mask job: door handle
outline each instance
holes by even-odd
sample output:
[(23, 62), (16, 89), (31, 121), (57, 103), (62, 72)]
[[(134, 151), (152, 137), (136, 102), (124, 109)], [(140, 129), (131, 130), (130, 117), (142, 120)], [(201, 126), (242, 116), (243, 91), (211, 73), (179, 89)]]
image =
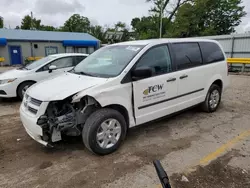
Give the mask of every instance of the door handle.
[(184, 79), (188, 77), (188, 75), (184, 75), (180, 76), (180, 79)]
[(167, 80), (167, 82), (171, 82), (176, 81), (176, 78), (171, 78)]

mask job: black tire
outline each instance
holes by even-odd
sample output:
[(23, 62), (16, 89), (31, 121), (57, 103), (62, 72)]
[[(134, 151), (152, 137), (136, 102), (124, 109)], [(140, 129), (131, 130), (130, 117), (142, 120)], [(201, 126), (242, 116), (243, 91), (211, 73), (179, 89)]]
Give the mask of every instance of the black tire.
[(28, 81), (28, 82), (21, 83), (18, 87), (17, 92), (17, 94), (18, 98), (22, 100), (23, 98), (23, 90), (27, 85), (29, 87), (35, 83), (35, 82)]
[[(221, 100), (221, 98), (222, 88), (219, 86), (215, 84), (213, 84), (209, 89), (205, 100), (202, 104), (202, 109), (206, 112), (210, 113), (215, 112), (218, 108), (220, 104)], [(214, 91), (218, 91), (219, 95), (219, 99), (218, 104), (214, 107), (211, 106), (209, 102), (211, 95)]]
[[(126, 122), (123, 115), (119, 112), (113, 109), (105, 108), (96, 111), (90, 115), (85, 124), (82, 133), (83, 141), (86, 147), (92, 152), (98, 155), (106, 155), (112, 153), (118, 149), (121, 144), (124, 140), (126, 136), (127, 131), (127, 127)], [(100, 147), (97, 141), (97, 132), (102, 123), (107, 120), (112, 118), (116, 120), (120, 123), (121, 127), (121, 134), (119, 139), (116, 144), (112, 147), (107, 149), (105, 148)]]

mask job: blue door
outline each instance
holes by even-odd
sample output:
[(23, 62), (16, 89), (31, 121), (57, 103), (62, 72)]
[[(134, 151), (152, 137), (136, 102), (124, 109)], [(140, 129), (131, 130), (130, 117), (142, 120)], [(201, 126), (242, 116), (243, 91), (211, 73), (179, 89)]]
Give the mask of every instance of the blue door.
[(11, 63), (13, 65), (22, 64), (21, 57), (21, 51), (20, 46), (10, 46), (9, 51), (10, 49)]

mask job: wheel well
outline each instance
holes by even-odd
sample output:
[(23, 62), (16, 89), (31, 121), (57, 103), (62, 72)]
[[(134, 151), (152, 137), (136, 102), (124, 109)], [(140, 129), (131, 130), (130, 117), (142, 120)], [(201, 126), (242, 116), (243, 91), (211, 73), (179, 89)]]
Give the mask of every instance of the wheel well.
[(129, 126), (129, 117), (128, 112), (125, 107), (124, 107), (121, 105), (114, 104), (114, 105), (105, 106), (105, 108), (111, 108), (118, 111), (124, 116), (127, 126), (128, 128)]
[(218, 85), (222, 90), (223, 88), (223, 82), (222, 81), (218, 79), (219, 80), (217, 80), (212, 83)]
[(18, 90), (20, 86), (24, 83), (30, 82), (35, 83), (37, 82), (32, 80), (28, 80), (26, 81), (25, 81), (19, 84), (16, 90), (17, 96), (18, 94)]

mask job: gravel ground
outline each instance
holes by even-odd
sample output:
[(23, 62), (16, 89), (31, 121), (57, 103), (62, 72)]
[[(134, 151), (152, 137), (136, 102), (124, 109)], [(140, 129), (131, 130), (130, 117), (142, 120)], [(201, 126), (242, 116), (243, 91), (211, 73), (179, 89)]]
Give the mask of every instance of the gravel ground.
[[(232, 150), (228, 150), (206, 166), (199, 166), (199, 161), (206, 156), (241, 133), (250, 129), (249, 121), (250, 117), (250, 77), (237, 75), (231, 76), (232, 83), (231, 88), (227, 91), (223, 97), (222, 104), (216, 113), (210, 114), (201, 112), (197, 109), (190, 110), (173, 117), (131, 129), (124, 144), (117, 152), (108, 156), (101, 157), (93, 155), (86, 150), (82, 143), (81, 138), (67, 138), (63, 141), (57, 144), (56, 148), (51, 149), (45, 148), (31, 139), (26, 133), (20, 121), (18, 110), (20, 103), (15, 99), (4, 100), (0, 101), (0, 187), (13, 187), (11, 188), (24, 187), (46, 188), (52, 187), (56, 188), (81, 187), (87, 188), (100, 187), (126, 187), (130, 188), (147, 187), (160, 187), (152, 162), (155, 158), (161, 160), (162, 164), (168, 173), (171, 182), (174, 187), (182, 188), (201, 187), (205, 188), (210, 187), (231, 188), (238, 187), (250, 187), (250, 149), (249, 138), (244, 139), (235, 145)], [(188, 182), (180, 181), (184, 175), (188, 180)]]

